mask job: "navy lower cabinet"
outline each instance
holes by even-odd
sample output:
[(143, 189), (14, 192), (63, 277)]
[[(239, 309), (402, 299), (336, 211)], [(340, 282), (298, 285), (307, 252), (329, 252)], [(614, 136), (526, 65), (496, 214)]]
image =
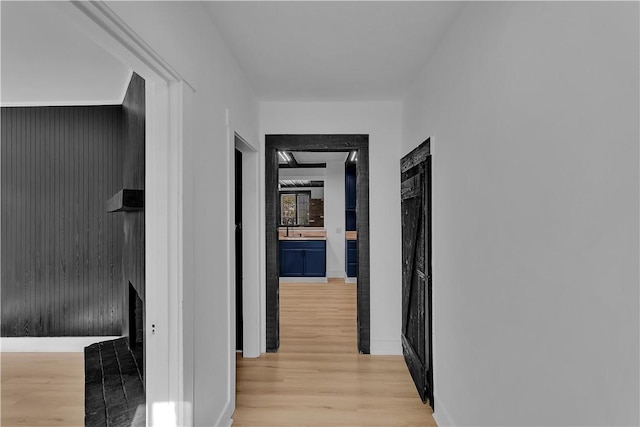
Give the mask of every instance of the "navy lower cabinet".
[(280, 240), (280, 277), (326, 277), (326, 241), (322, 240)]
[(280, 242), (280, 276), (286, 276), (291, 277), (300, 276), (304, 276), (304, 254), (302, 249), (298, 248), (289, 248), (288, 242)]
[(357, 277), (358, 264), (357, 263), (358, 259), (357, 252), (357, 240), (346, 240), (346, 249), (345, 253), (346, 263), (346, 269), (347, 277)]

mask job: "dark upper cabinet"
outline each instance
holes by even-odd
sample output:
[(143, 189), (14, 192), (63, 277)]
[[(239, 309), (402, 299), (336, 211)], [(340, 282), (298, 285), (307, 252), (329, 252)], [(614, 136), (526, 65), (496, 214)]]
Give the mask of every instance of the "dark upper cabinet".
[(346, 210), (345, 217), (345, 222), (346, 220), (345, 227), (346, 231), (355, 231), (356, 229), (356, 218), (355, 209), (351, 210)]
[(346, 240), (346, 249), (345, 253), (346, 263), (346, 269), (347, 277), (357, 277), (357, 268), (358, 264), (357, 249), (357, 240)]
[(356, 205), (356, 169), (355, 165), (350, 165), (345, 166), (345, 205), (346, 209), (355, 209)]
[(326, 276), (326, 242), (323, 240), (280, 240), (280, 277), (322, 277)]
[(345, 231), (356, 231), (356, 164), (348, 164), (345, 168)]

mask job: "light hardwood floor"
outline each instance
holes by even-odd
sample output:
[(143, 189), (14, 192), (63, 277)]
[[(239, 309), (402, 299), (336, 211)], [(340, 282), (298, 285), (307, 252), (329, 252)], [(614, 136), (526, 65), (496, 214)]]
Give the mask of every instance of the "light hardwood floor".
[[(342, 426), (347, 427), (370, 426), (400, 427), (405, 426), (435, 426), (430, 409), (420, 401), (401, 356), (377, 356), (359, 355), (356, 348), (355, 285), (331, 282), (327, 284), (281, 284), (281, 347), (278, 353), (267, 354), (257, 359), (237, 359), (237, 409), (234, 415), (234, 427), (303, 426)], [(84, 421), (84, 370), (82, 353), (1, 353), (1, 426), (82, 426)]]
[(279, 352), (265, 355), (257, 359), (237, 358), (237, 396), (233, 427), (298, 426), (342, 426), (346, 427), (371, 426), (399, 427), (404, 426), (436, 426), (429, 407), (422, 404), (401, 356), (371, 356), (358, 354), (356, 344), (356, 301), (355, 284), (331, 282), (327, 284), (305, 284), (286, 283), (280, 284), (281, 324), (281, 344)]
[(3, 427), (24, 426), (84, 426), (84, 353), (2, 353), (0, 357), (1, 371), (1, 416), (0, 423)]

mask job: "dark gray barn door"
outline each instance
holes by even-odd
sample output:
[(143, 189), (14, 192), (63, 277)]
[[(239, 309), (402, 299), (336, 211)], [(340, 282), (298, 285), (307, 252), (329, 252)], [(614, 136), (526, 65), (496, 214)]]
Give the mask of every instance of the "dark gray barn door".
[(429, 153), (429, 139), (401, 159), (401, 197), (402, 219), (402, 344), (405, 361), (423, 402), (429, 401), (433, 409), (433, 391), (431, 307), (431, 179), (431, 157)]

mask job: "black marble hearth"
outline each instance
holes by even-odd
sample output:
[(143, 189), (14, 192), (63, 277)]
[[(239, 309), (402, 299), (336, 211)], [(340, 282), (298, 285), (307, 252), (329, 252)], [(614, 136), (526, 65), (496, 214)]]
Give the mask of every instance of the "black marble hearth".
[(141, 351), (132, 352), (127, 344), (126, 337), (115, 340), (97, 343), (85, 348), (85, 426), (134, 427), (144, 427), (146, 422), (145, 413), (145, 395)]

